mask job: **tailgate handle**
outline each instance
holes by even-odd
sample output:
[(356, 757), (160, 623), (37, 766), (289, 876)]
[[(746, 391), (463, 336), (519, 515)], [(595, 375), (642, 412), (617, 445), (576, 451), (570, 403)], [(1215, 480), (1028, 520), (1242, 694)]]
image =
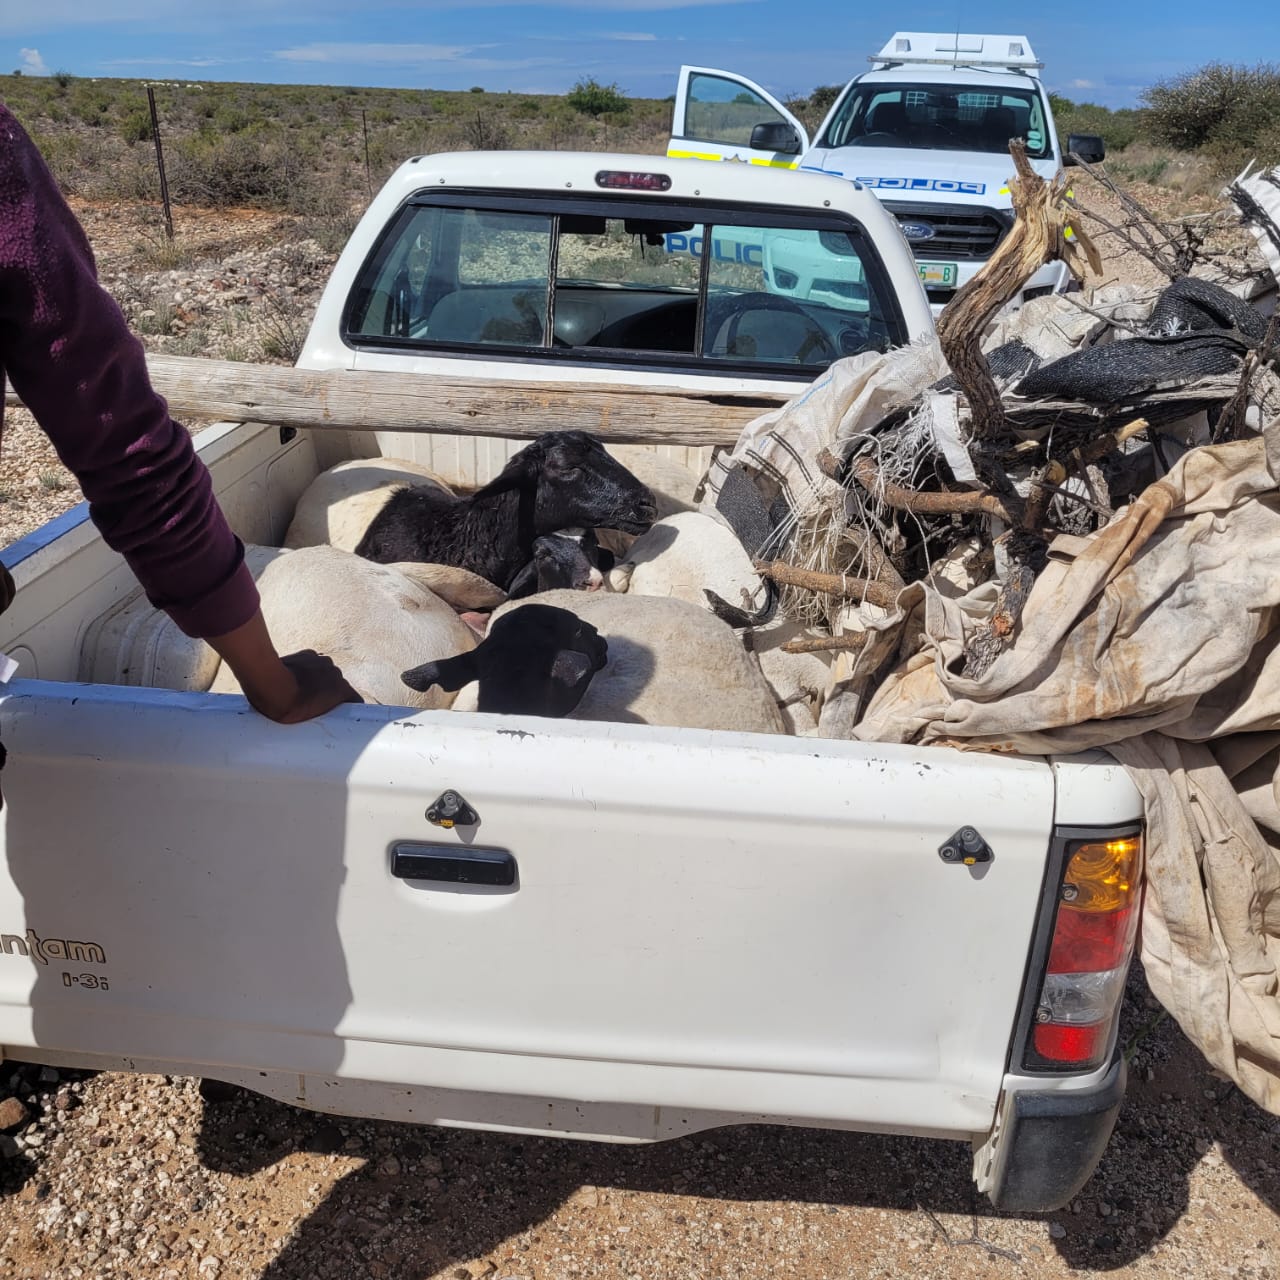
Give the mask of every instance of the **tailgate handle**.
[(471, 885), (506, 887), (515, 886), (517, 866), (514, 856), (506, 850), (478, 847), (460, 849), (455, 845), (403, 841), (392, 846), (392, 874), (400, 879)]

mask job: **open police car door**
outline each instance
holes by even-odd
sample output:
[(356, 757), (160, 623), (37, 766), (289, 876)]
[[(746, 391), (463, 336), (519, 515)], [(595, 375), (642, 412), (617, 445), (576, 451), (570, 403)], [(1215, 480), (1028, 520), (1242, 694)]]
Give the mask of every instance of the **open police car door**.
[(796, 168), (810, 145), (809, 135), (798, 119), (768, 93), (748, 79), (726, 71), (682, 65), (667, 153), (670, 157), (736, 161), (782, 168)]

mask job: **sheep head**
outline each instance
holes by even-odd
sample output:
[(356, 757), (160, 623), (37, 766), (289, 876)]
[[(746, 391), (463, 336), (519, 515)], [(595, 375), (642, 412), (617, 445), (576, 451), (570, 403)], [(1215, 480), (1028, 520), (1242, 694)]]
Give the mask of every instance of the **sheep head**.
[(482, 712), (563, 717), (576, 708), (595, 674), (607, 661), (607, 643), (594, 627), (564, 609), (533, 603), (504, 615), (492, 624), (485, 639), (472, 651), (443, 660), (426, 663), (402, 674), (401, 679), (411, 688), (423, 693), (435, 684), (448, 691), (457, 691), (473, 681), (479, 681), (478, 711)]
[(657, 515), (652, 492), (604, 449), (600, 441), (583, 431), (552, 431), (541, 436), (512, 457), (497, 478), (477, 493), (476, 497), (518, 489), (524, 497), (532, 497), (532, 531), (539, 536), (572, 527), (616, 529), (637, 534), (647, 530)]

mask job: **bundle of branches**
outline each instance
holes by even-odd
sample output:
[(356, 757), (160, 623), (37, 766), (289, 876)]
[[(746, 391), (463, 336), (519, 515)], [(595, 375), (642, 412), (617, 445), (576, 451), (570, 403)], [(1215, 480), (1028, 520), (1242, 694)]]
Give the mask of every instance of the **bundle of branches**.
[[(819, 593), (832, 631), (845, 601), (890, 609), (905, 584), (936, 573), (945, 562), (972, 584), (994, 576), (1000, 584), (994, 610), (966, 645), (965, 675), (980, 676), (1015, 635), (1019, 613), (1055, 535), (1091, 533), (1167, 467), (1158, 430), (1205, 415), (1211, 440), (1231, 439), (1249, 428), (1249, 409), (1280, 412), (1280, 382), (1273, 373), (1280, 345), (1277, 323), (1219, 285), (1185, 274), (1196, 262), (1193, 235), (1173, 251), (1168, 230), (1148, 232), (1174, 276), (1143, 325), (1048, 363), (1016, 340), (987, 353), (982, 342), (996, 316), (1043, 263), (1061, 258), (1079, 282), (1102, 266), (1063, 179), (1047, 182), (1031, 169), (1021, 142), (1010, 144), (1016, 175), (1009, 183), (1016, 217), (1014, 227), (982, 270), (960, 290), (939, 319), (938, 338), (952, 375), (854, 441), (843, 458), (828, 450), (817, 460), (822, 471), (843, 486), (845, 501), (824, 514), (838, 525), (820, 570), (796, 565), (797, 556), (758, 562), (759, 570), (791, 593)], [(838, 636), (813, 642), (830, 649), (843, 643)], [(792, 616), (811, 621), (813, 612), (791, 607)], [(842, 641), (850, 649), (862, 644), (855, 633)]]

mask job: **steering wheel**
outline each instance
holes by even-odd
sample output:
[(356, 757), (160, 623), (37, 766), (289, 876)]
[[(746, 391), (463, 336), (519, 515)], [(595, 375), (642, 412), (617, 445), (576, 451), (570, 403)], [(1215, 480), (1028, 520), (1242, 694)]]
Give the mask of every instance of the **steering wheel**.
[(829, 363), (839, 358), (839, 353), (825, 333), (807, 312), (793, 300), (780, 295), (761, 292), (753, 292), (725, 300), (715, 319), (715, 329), (725, 328), (724, 347), (727, 355), (737, 335), (739, 323), (748, 312), (759, 311), (797, 314), (805, 320), (821, 345), (807, 354), (811, 357), (802, 363)]

